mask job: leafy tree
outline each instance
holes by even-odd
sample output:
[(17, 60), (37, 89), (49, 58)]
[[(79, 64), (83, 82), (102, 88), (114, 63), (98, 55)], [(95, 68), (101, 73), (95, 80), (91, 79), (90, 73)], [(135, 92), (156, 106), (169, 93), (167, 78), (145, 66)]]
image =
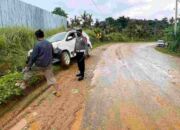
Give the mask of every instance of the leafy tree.
[(81, 22), (81, 21), (76, 15), (74, 18), (74, 26), (80, 26)]
[(109, 26), (114, 26), (115, 25), (115, 21), (114, 18), (110, 17), (109, 17), (105, 19), (106, 24)]
[(84, 13), (79, 17), (75, 16), (75, 17), (71, 19), (71, 26), (73, 27), (78, 26), (82, 26), (84, 28), (90, 28), (92, 25), (93, 21), (92, 14), (86, 13), (86, 11), (84, 11)]
[(67, 19), (68, 15), (61, 7), (56, 7), (52, 12), (52, 13), (57, 15), (66, 17)]
[(168, 17), (167, 19), (166, 17), (162, 19), (161, 22), (162, 26), (167, 27), (169, 23), (168, 22)]
[(174, 26), (169, 26), (169, 27), (165, 29), (164, 34), (164, 39), (168, 44), (168, 45), (169, 50), (176, 52), (180, 52), (180, 27), (179, 22), (177, 28), (177, 33), (175, 37), (174, 32)]
[(96, 28), (99, 28), (100, 24), (99, 20), (97, 18), (96, 21), (94, 25)]
[(93, 22), (92, 14), (90, 14), (85, 11), (84, 12), (81, 16), (81, 18), (83, 22), (83, 27), (88, 28), (86, 27), (91, 27), (91, 26)]
[(119, 17), (116, 21), (116, 26), (118, 26), (118, 30), (121, 31), (122, 31), (122, 29), (126, 28), (128, 24), (129, 20), (129, 18), (127, 18), (123, 16), (124, 17)]
[(170, 19), (170, 23), (171, 25), (174, 24), (174, 20), (175, 21), (173, 17)]
[(87, 24), (90, 26), (92, 25), (93, 21), (92, 14), (88, 14)]

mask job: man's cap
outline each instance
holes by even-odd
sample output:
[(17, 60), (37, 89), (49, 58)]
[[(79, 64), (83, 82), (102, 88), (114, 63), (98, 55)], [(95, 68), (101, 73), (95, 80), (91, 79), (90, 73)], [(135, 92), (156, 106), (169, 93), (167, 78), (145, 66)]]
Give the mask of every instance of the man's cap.
[(76, 31), (82, 33), (82, 29), (80, 28), (78, 29), (76, 29)]

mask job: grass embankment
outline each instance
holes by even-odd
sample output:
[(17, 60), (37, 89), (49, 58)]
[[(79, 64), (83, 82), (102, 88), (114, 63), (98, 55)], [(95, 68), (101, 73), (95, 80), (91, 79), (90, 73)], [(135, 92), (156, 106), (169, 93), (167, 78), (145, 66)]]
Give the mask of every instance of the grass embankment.
[(170, 50), (171, 49), (165, 48), (156, 47), (155, 49), (160, 52), (174, 56), (179, 57), (180, 57), (180, 51), (175, 52)]
[[(27, 52), (31, 49), (32, 49), (36, 41), (35, 37), (34, 36), (34, 32), (35, 30), (27, 28), (19, 27), (15, 27), (13, 28), (1, 28), (0, 31), (0, 56), (1, 54), (0, 61), (0, 104), (6, 103), (10, 100), (15, 96), (19, 96), (24, 94), (23, 93), (21, 89), (16, 87), (15, 84), (17, 81), (22, 79), (22, 75), (21, 71), (25, 65), (26, 58), (27, 56)], [(64, 29), (62, 28), (56, 28), (58, 29), (46, 30), (45, 29), (45, 33), (46, 37), (50, 36), (59, 32), (64, 31)], [(33, 77), (30, 81), (30, 86), (34, 86), (38, 82), (42, 81), (43, 77)], [(57, 67), (54, 68), (57, 69)]]
[[(27, 28), (17, 27), (13, 27), (15, 28), (1, 28), (0, 31), (0, 56), (1, 54), (0, 61), (0, 117), (1, 117), (6, 113), (10, 111), (16, 110), (17, 114), (33, 101), (34, 99), (47, 89), (47, 86), (41, 87), (36, 87), (38, 86), (36, 85), (41, 86), (39, 83), (45, 80), (44, 79), (43, 77), (35, 76), (29, 81), (31, 88), (27, 89), (25, 93), (19, 88), (15, 86), (17, 80), (21, 80), (23, 76), (20, 70), (24, 67), (26, 59), (27, 53), (30, 49), (32, 49), (36, 41), (34, 36), (34, 32), (35, 30)], [(56, 28), (58, 29), (46, 30), (45, 29), (45, 33), (46, 37), (51, 36), (54, 34), (61, 32), (65, 30), (64, 28)], [(56, 73), (61, 70), (60, 65), (56, 65), (52, 67), (55, 73)]]

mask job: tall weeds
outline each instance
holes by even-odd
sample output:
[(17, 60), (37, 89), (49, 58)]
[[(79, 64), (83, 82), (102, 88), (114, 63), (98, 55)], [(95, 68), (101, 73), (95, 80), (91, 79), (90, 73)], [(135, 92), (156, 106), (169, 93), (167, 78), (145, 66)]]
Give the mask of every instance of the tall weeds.
[[(19, 27), (13, 27), (11, 28), (1, 28), (0, 31), (0, 75), (3, 75), (12, 72), (14, 72), (20, 69), (24, 66), (27, 55), (28, 50), (32, 49), (36, 41), (35, 37), (34, 36), (34, 32), (35, 30), (29, 28)], [(50, 36), (59, 32), (61, 32), (65, 30), (64, 28), (56, 28), (58, 29), (46, 30), (45, 29), (45, 33), (46, 37)]]

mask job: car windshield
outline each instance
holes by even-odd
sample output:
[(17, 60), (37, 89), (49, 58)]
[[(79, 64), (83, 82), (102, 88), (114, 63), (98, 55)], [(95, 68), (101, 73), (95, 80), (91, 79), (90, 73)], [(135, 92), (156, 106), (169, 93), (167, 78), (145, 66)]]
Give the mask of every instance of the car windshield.
[(62, 41), (66, 35), (68, 33), (66, 32), (62, 32), (64, 33), (59, 33), (52, 36), (46, 39), (50, 42), (53, 43), (53, 42)]
[(159, 43), (163, 43), (165, 41), (161, 40), (158, 40)]

